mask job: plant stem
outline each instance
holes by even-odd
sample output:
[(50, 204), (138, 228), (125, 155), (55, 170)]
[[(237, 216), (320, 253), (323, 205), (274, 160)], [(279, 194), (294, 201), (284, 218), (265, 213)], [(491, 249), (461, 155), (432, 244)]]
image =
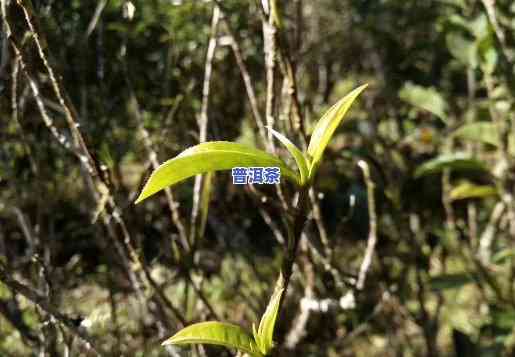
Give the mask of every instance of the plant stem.
[(81, 328), (73, 319), (59, 311), (58, 307), (54, 306), (48, 299), (35, 290), (26, 285), (20, 283), (13, 278), (13, 273), (7, 267), (0, 263), (0, 281), (7, 286), (10, 290), (23, 296), (27, 299), (32, 302), (40, 308), (46, 313), (51, 316), (60, 323), (67, 327), (71, 334), (77, 337), (85, 344), (87, 349), (92, 352), (96, 356), (102, 356), (104, 353), (85, 329)]
[(303, 187), (299, 192), (297, 203), (295, 207), (290, 210), (294, 211), (290, 213), (287, 220), (288, 238), (285, 247), (285, 254), (283, 260), (281, 271), (281, 274), (278, 279), (275, 288), (278, 289), (285, 288), (280, 302), (279, 315), (281, 310), (288, 286), (291, 278), (299, 244), (304, 226), (307, 220), (307, 216), (309, 195), (308, 196), (309, 187)]

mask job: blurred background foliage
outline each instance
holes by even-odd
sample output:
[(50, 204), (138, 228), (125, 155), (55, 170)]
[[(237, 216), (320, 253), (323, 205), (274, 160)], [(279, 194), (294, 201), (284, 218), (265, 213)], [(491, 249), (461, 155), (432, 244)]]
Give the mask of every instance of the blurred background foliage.
[[(330, 356), (507, 356), (515, 353), (515, 137), (513, 133), (515, 76), (515, 4), (509, 0), (381, 0), (278, 1), (281, 20), (278, 46), (288, 53), (295, 71), (298, 97), (308, 135), (316, 119), (333, 103), (359, 84), (370, 83), (329, 147), (316, 184), (315, 201), (320, 209), (311, 216), (277, 335), (277, 355)], [(192, 250), (185, 248), (163, 193), (135, 207), (133, 202), (152, 166), (144, 143), (146, 131), (160, 163), (198, 142), (208, 44), (212, 31), (213, 0), (144, 0), (72, 1), (32, 0), (33, 12), (46, 39), (50, 61), (78, 114), (81, 131), (126, 224), (137, 253), (159, 289), (188, 322), (217, 318), (249, 326), (263, 312), (279, 269), (282, 250), (277, 240), (284, 235), (277, 192), (268, 188), (244, 189), (233, 186), (228, 173), (217, 173), (212, 181), (205, 233), (195, 238)], [(0, 259), (14, 278), (39, 291), (47, 291), (48, 302), (79, 323), (110, 356), (229, 356), (223, 349), (164, 349), (158, 343), (182, 326), (174, 310), (154, 310), (163, 300), (154, 287), (145, 291), (146, 304), (139, 298), (101, 218), (112, 214), (90, 196), (80, 161), (56, 141), (42, 120), (28, 82), (12, 50), (3, 25), (0, 71)], [(235, 36), (256, 94), (258, 107), (264, 117), (267, 93), (261, 1), (222, 0), (223, 21), (219, 22), (210, 86), (207, 140), (234, 140), (265, 148), (256, 126), (230, 37)], [(91, 353), (42, 310), (4, 284), (0, 281), (0, 356), (85, 356)], [(26, 62), (57, 130), (69, 136), (63, 113), (16, 2), (3, 1), (3, 11), (22, 44)], [(364, 290), (354, 287), (370, 230), (366, 186), (356, 163), (365, 159), (372, 168), (378, 223), (378, 242)], [(302, 135), (291, 125), (292, 107), (284, 65), (279, 63), (275, 75), (275, 127), (302, 146)], [(172, 189), (178, 212), (190, 232), (193, 180)], [(355, 298), (354, 307), (339, 303), (350, 291)], [(299, 301), (320, 302), (311, 311)], [(320, 308), (322, 301), (329, 301), (327, 312)], [(288, 160), (288, 154), (278, 147), (278, 153)]]

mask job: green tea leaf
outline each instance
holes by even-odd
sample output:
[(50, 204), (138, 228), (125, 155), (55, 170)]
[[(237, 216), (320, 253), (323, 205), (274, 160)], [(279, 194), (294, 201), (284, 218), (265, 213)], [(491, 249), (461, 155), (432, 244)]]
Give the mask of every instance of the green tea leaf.
[(486, 15), (487, 14), (482, 13), (479, 15), (473, 20), (469, 22), (469, 26), (470, 30), (473, 34), (476, 39), (481, 40), (488, 36), (490, 32), (490, 28), (488, 19)]
[(275, 288), (275, 290), (270, 300), (265, 312), (262, 317), (259, 326), (257, 333), (258, 339), (256, 339), (261, 352), (266, 355), (270, 352), (273, 347), (273, 335), (276, 321), (280, 305), (281, 298), (284, 291), (284, 281), (281, 274)]
[(492, 33), (488, 33), (478, 41), (478, 52), (480, 61), (481, 69), (487, 74), (493, 74), (497, 65), (498, 61), (498, 54), (495, 43), (495, 38)]
[(472, 123), (464, 124), (453, 132), (454, 136), (469, 140), (476, 141), (489, 144), (497, 147), (499, 144), (499, 138), (498, 131), (494, 123), (490, 122), (476, 122)]
[(241, 144), (223, 141), (217, 141), (215, 142), (208, 142), (197, 145), (186, 150), (174, 158), (165, 162), (154, 171), (147, 182), (136, 202), (136, 204), (168, 186), (172, 185), (199, 174), (222, 170), (229, 170), (235, 167), (279, 167), (281, 171), (281, 176), (289, 179), (299, 185), (299, 178), (297, 174), (287, 167), (285, 163), (280, 159), (270, 154), (258, 149)]
[(437, 0), (442, 3), (449, 5), (454, 6), (461, 9), (466, 9), (467, 7), (467, 3), (466, 5), (465, 0)]
[(191, 325), (181, 330), (173, 336), (163, 342), (162, 345), (174, 344), (175, 345), (198, 344), (206, 344), (217, 345), (236, 349), (249, 354), (254, 357), (263, 357), (254, 340), (244, 329), (239, 326), (232, 324), (213, 321), (208, 321)]
[(266, 128), (271, 131), (274, 136), (287, 148), (290, 153), (294, 158), (297, 164), (299, 170), (300, 176), (301, 185), (303, 185), (306, 181), (309, 173), (308, 168), (308, 162), (301, 151), (286, 137), (280, 133), (271, 128), (267, 126)]
[(450, 197), (452, 201), (474, 198), (483, 198), (493, 196), (497, 194), (497, 190), (494, 186), (486, 185), (477, 185), (467, 181), (464, 181), (457, 186), (452, 189), (450, 193)]
[(452, 55), (464, 65), (474, 69), (478, 64), (478, 48), (477, 43), (473, 40), (469, 40), (464, 36), (460, 34), (456, 33), (449, 33), (446, 37), (447, 46)]
[(446, 154), (439, 156), (434, 159), (430, 160), (419, 166), (415, 172), (415, 176), (416, 178), (424, 176), (431, 174), (442, 172), (443, 170), (448, 168), (453, 170), (460, 171), (474, 170), (479, 171), (487, 171), (487, 170), (483, 163), (465, 154), (461, 153), (457, 153), (455, 154)]
[(320, 119), (315, 126), (308, 148), (308, 154), (311, 156), (312, 160), (309, 171), (309, 178), (313, 177), (322, 158), (324, 151), (332, 137), (335, 131), (345, 116), (345, 115), (354, 101), (367, 86), (367, 83), (355, 89), (331, 107)]
[(437, 291), (441, 291), (443, 290), (459, 288), (465, 285), (473, 282), (472, 278), (469, 274), (463, 273), (458, 273), (454, 274), (446, 274), (430, 278), (430, 285), (432, 290)]
[(515, 324), (515, 310), (508, 308), (491, 308), (492, 323), (497, 327), (503, 329), (511, 330)]
[(434, 88), (430, 87), (428, 88), (413, 84), (409, 82), (404, 85), (404, 86), (399, 93), (399, 97), (403, 100), (414, 106), (428, 111), (435, 115), (445, 122), (447, 121), (447, 115), (446, 113), (448, 105), (444, 99)]
[(252, 325), (252, 329), (254, 340), (255, 340), (257, 344), (259, 349), (261, 350), (260, 346), (261, 344), (260, 342), (260, 338), (258, 332), (256, 328), (256, 324), (254, 322)]
[(502, 263), (506, 260), (510, 258), (515, 257), (515, 248), (506, 248), (499, 251), (492, 256), (491, 261), (496, 264)]

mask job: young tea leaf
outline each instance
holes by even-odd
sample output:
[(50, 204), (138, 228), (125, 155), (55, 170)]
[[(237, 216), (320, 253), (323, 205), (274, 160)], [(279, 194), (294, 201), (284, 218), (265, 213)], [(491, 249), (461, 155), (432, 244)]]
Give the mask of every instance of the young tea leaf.
[(454, 131), (452, 135), (461, 138), (473, 141), (478, 142), (489, 144), (493, 146), (498, 147), (500, 142), (499, 137), (499, 131), (495, 124), (491, 122), (476, 122), (472, 123), (468, 123), (463, 125)]
[[(478, 142), (489, 144), (495, 147), (499, 147), (500, 141), (499, 129), (494, 123), (490, 122), (477, 122), (465, 124), (454, 131), (452, 135), (463, 139)], [(508, 138), (508, 151), (510, 155), (515, 156), (515, 134), (512, 130)]]
[(163, 342), (162, 345), (174, 344), (175, 345), (200, 344), (208, 344), (222, 346), (239, 350), (248, 354), (253, 357), (263, 357), (263, 355), (259, 350), (252, 336), (239, 326), (232, 324), (213, 321), (208, 321), (191, 325), (181, 330), (173, 336)]
[(281, 298), (284, 291), (284, 281), (281, 274), (278, 281), (274, 292), (264, 313), (260, 322), (259, 327), (257, 333), (258, 338), (256, 340), (261, 351), (265, 356), (270, 352), (273, 347), (273, 335), (276, 321), (279, 309)]
[(440, 118), (443, 122), (447, 122), (447, 113), (448, 105), (440, 93), (433, 88), (427, 88), (407, 82), (399, 93), (399, 98), (414, 106), (428, 111)]
[(453, 274), (448, 274), (440, 275), (435, 277), (431, 277), (429, 284), (433, 291), (441, 291), (449, 289), (455, 289), (460, 288), (465, 285), (473, 282), (474, 281), (470, 274), (464, 273), (457, 273)]
[(161, 190), (198, 174), (222, 170), (229, 170), (235, 167), (279, 167), (281, 171), (281, 176), (289, 179), (298, 185), (300, 183), (299, 176), (285, 165), (286, 164), (279, 158), (258, 149), (237, 143), (222, 141), (208, 142), (191, 147), (172, 159), (167, 161), (161, 165), (153, 172), (136, 201), (138, 203)]
[(308, 168), (308, 162), (301, 151), (286, 137), (280, 133), (271, 128), (267, 126), (266, 128), (271, 131), (272, 134), (287, 148), (290, 153), (294, 158), (297, 164), (299, 170), (300, 176), (301, 185), (303, 185), (306, 181), (309, 173)]
[(464, 65), (474, 69), (478, 64), (478, 49), (477, 42), (472, 40), (467, 39), (466, 37), (458, 33), (449, 33), (446, 37), (447, 46), (451, 54), (460, 62)]
[(467, 181), (464, 181), (452, 189), (450, 193), (450, 199), (453, 201), (466, 199), (477, 198), (483, 198), (493, 196), (495, 196), (497, 193), (495, 186), (489, 185), (477, 185)]
[(458, 171), (465, 171), (469, 170), (476, 171), (482, 171), (487, 172), (487, 170), (483, 163), (463, 153), (457, 153), (455, 154), (444, 154), (426, 162), (417, 168), (415, 175), (416, 178), (432, 174), (441, 172), (446, 168)]
[(497, 307), (491, 309), (492, 322), (497, 328), (501, 329), (505, 329), (511, 331), (515, 325), (515, 311), (512, 307), (501, 308)]
[(259, 346), (261, 346), (261, 344), (260, 337), (256, 328), (256, 326), (254, 322), (252, 325), (252, 330), (254, 339), (256, 342), (259, 349), (261, 350)]
[(345, 116), (345, 115), (354, 101), (367, 86), (367, 83), (355, 89), (330, 108), (321, 118), (316, 125), (311, 138), (308, 148), (308, 153), (312, 159), (309, 171), (309, 179), (313, 178), (317, 168), (319, 165), (324, 151), (332, 137), (335, 131)]

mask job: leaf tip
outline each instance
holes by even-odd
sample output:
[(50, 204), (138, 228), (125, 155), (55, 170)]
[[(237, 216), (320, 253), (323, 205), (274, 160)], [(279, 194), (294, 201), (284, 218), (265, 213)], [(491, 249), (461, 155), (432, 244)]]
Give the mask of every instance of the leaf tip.
[(173, 342), (172, 338), (169, 338), (165, 340), (161, 343), (161, 347), (162, 346), (172, 345), (173, 343)]
[(139, 204), (140, 202), (144, 200), (144, 199), (141, 194), (140, 194), (136, 200), (134, 202), (135, 205)]
[(354, 92), (358, 94), (358, 95), (363, 91), (369, 86), (369, 83), (365, 83), (355, 89)]
[(140, 203), (144, 200), (149, 197), (149, 195), (144, 188), (140, 193), (137, 198), (134, 202), (135, 206), (136, 205)]

